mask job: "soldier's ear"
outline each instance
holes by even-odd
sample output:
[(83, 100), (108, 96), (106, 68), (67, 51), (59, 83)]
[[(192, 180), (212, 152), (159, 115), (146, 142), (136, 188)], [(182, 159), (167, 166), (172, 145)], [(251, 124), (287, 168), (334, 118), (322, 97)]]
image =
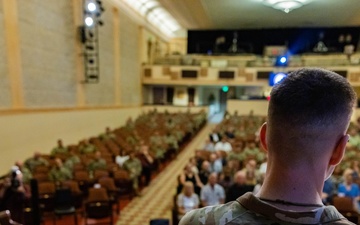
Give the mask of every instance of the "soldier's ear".
[(262, 147), (266, 152), (268, 151), (267, 144), (266, 135), (267, 127), (267, 123), (265, 122), (260, 129), (260, 142)]

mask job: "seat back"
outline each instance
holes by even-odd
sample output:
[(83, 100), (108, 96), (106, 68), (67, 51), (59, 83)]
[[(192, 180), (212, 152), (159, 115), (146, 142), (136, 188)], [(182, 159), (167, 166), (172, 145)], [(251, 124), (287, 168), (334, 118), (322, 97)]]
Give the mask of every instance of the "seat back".
[(354, 207), (354, 200), (349, 197), (339, 197), (337, 196), (333, 198), (333, 204), (337, 209), (339, 212), (344, 213), (356, 213), (356, 211)]
[(86, 218), (100, 219), (103, 218), (110, 217), (111, 221), (112, 219), (112, 207), (110, 202), (108, 201), (100, 201), (98, 202), (89, 202), (85, 204), (85, 208)]
[(39, 191), (39, 195), (51, 195), (55, 194), (55, 192), (56, 188), (55, 183), (51, 182), (41, 182), (43, 183), (39, 183), (38, 186)]
[(104, 177), (99, 179), (99, 185), (100, 183), (101, 187), (103, 187), (108, 191), (116, 191), (117, 189), (113, 178), (108, 177)]
[(89, 191), (88, 202), (100, 202), (109, 201), (109, 198), (107, 192), (105, 188), (89, 188)]
[(56, 210), (57, 209), (65, 209), (69, 208), (74, 207), (74, 201), (73, 196), (70, 189), (67, 189), (63, 188), (61, 189), (57, 189), (55, 195), (55, 199), (54, 201)]
[(76, 194), (81, 194), (81, 191), (77, 182), (73, 180), (66, 180), (68, 181), (64, 181), (62, 185), (65, 188), (71, 189), (69, 190), (73, 193), (72, 194), (78, 195)]
[(95, 170), (94, 173), (94, 179), (97, 180), (98, 180), (103, 177), (109, 177), (109, 172), (106, 170)]
[(74, 174), (74, 179), (78, 181), (86, 182), (90, 181), (90, 179), (89, 175), (87, 171), (79, 170), (81, 171), (75, 171)]

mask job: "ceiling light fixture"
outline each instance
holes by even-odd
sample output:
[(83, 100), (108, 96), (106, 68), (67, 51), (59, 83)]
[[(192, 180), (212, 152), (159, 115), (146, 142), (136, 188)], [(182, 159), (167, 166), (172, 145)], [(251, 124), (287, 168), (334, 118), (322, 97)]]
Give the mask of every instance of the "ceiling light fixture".
[(264, 5), (272, 7), (272, 8), (280, 10), (286, 13), (288, 13), (293, 10), (301, 7), (313, 0), (263, 0), (262, 2)]

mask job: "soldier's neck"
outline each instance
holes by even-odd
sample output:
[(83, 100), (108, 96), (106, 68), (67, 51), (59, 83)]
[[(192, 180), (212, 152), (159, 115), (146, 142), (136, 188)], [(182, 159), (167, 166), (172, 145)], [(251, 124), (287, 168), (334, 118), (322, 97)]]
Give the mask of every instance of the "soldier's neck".
[[(323, 185), (323, 180), (321, 183), (321, 178), (317, 179), (317, 176), (314, 172), (308, 171), (307, 172), (302, 170), (289, 172), (287, 171), (276, 170), (276, 172), (268, 172), (262, 187), (260, 191), (257, 195), (257, 197), (273, 200), (278, 200), (303, 204), (322, 204), (321, 196)], [(290, 207), (286, 207), (287, 209)]]

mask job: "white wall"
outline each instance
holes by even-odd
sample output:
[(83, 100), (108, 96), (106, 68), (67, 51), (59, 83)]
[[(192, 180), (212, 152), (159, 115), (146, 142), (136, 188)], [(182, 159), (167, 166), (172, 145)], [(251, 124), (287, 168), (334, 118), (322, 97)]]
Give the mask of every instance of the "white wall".
[(56, 144), (57, 139), (62, 138), (65, 144), (77, 144), (79, 140), (93, 136), (103, 132), (106, 126), (113, 128), (124, 124), (128, 117), (137, 117), (141, 111), (141, 107), (133, 107), (135, 108), (113, 109), (91, 110), (59, 111), (49, 112), (37, 112), (17, 114), (5, 115), (0, 115), (0, 135), (1, 139), (0, 144), (1, 153), (0, 162), (0, 174), (5, 173), (16, 160), (23, 160), (32, 155), (35, 150), (43, 153), (48, 153)]
[(227, 103), (227, 109), (231, 114), (235, 112), (236, 109), (240, 115), (250, 114), (249, 113), (252, 109), (256, 115), (264, 115), (264, 117), (267, 113), (268, 103), (268, 101), (264, 100), (250, 100), (246, 101), (238, 100), (228, 100)]

